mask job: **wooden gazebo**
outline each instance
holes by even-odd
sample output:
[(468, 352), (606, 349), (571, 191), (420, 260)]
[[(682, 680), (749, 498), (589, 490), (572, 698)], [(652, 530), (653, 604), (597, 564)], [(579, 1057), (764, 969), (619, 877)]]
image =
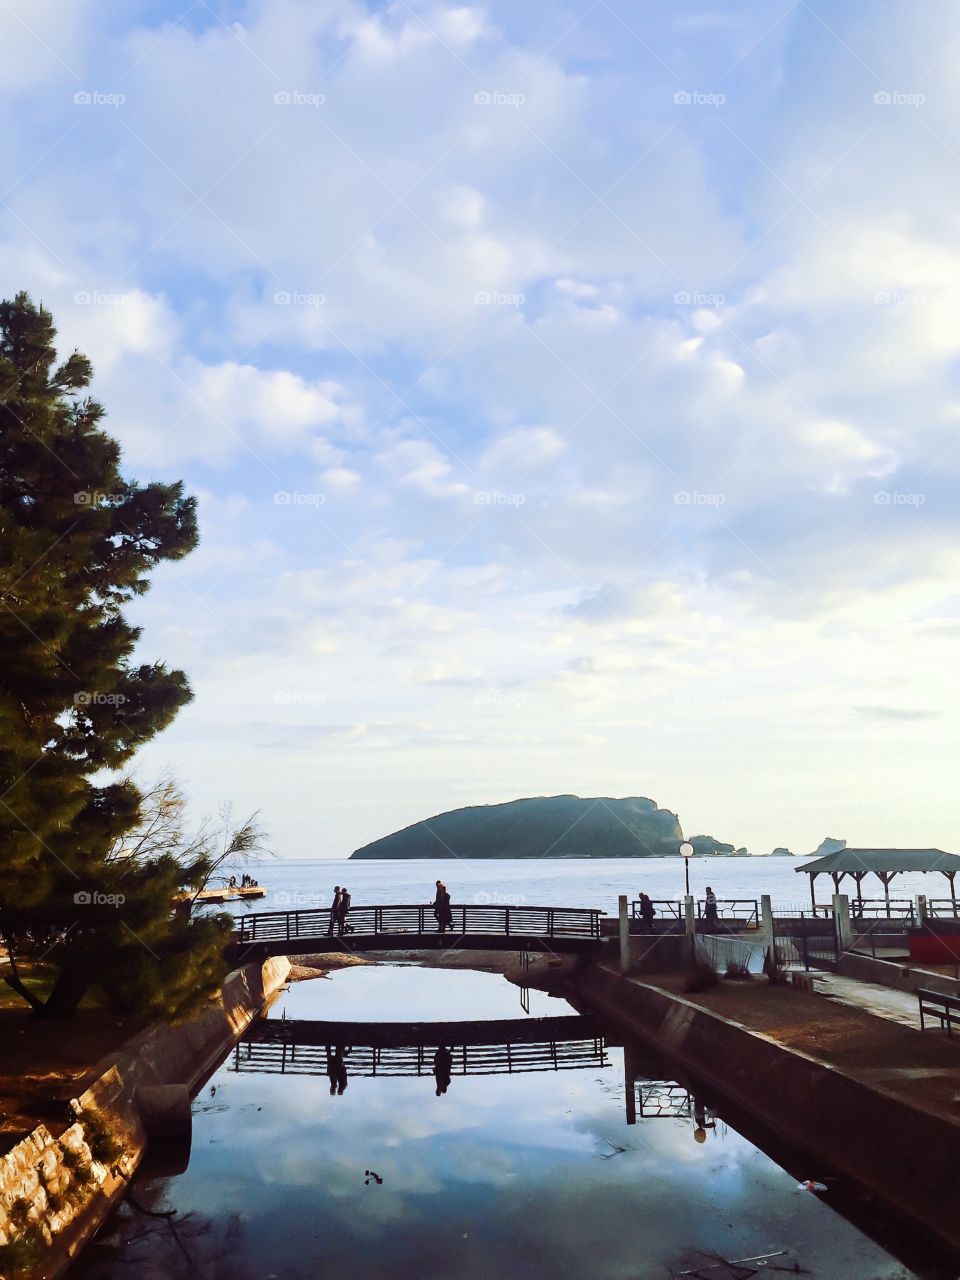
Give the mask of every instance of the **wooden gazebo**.
[(940, 872), (949, 881), (951, 898), (956, 915), (956, 888), (955, 879), (960, 870), (960, 855), (936, 849), (890, 849), (846, 848), (795, 868), (796, 872), (806, 872), (810, 877), (811, 902), (816, 907), (815, 882), (817, 875), (826, 874), (832, 878), (835, 893), (841, 893), (840, 884), (845, 876), (853, 877), (857, 885), (857, 900), (862, 900), (861, 882), (866, 875), (875, 875), (883, 884), (885, 900), (890, 903), (890, 883), (896, 874)]

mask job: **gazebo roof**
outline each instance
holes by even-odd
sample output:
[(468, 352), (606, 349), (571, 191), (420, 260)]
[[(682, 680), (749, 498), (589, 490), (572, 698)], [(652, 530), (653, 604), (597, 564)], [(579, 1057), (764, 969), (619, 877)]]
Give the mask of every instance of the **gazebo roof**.
[(842, 875), (871, 873), (886, 876), (902, 872), (924, 872), (937, 871), (948, 874), (960, 872), (960, 856), (937, 849), (890, 849), (846, 848), (795, 868), (799, 872), (805, 872), (813, 876), (823, 873)]

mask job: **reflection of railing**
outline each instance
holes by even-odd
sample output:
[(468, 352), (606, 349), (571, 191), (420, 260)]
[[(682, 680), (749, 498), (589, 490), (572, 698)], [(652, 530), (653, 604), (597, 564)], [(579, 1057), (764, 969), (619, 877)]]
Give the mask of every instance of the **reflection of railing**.
[[(324, 1046), (284, 1042), (241, 1042), (234, 1048), (232, 1070), (243, 1073), (329, 1075), (333, 1065), (341, 1063), (348, 1077), (407, 1076), (430, 1076), (435, 1074), (437, 1048), (432, 1045), (382, 1046)], [(449, 1070), (452, 1075), (510, 1074), (607, 1067), (604, 1038), (598, 1036), (579, 1040), (555, 1040), (527, 1043), (451, 1045)]]
[(692, 1114), (693, 1104), (692, 1096), (687, 1089), (682, 1086), (671, 1082), (647, 1080), (636, 1080), (636, 1086), (639, 1115), (644, 1118), (687, 1118)]
[[(480, 934), (524, 937), (600, 939), (599, 909), (471, 904), (452, 906), (451, 935)], [(340, 930), (332, 918), (332, 909), (256, 913), (239, 918), (235, 941), (241, 944), (260, 942), (295, 942), (299, 939), (333, 935)], [(347, 916), (348, 934), (355, 935), (418, 934), (439, 932), (433, 907), (428, 905), (365, 905), (351, 907)]]

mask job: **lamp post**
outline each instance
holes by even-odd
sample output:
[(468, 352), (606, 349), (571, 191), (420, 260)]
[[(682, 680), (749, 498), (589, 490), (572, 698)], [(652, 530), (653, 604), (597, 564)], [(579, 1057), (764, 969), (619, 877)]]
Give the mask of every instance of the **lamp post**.
[(690, 860), (694, 855), (694, 847), (689, 842), (685, 841), (680, 846), (679, 851), (684, 861), (686, 897), (690, 897), (690, 891), (689, 870)]

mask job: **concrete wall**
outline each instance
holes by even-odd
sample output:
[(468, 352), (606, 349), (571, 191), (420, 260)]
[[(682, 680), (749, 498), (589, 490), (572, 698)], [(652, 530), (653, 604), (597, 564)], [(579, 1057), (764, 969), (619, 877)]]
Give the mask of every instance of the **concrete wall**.
[(848, 952), (840, 955), (838, 971), (842, 976), (879, 984), (912, 994), (919, 988), (938, 992), (943, 994), (960, 995), (960, 981), (954, 977), (900, 964), (894, 961), (883, 960)]
[[(148, 1110), (154, 1123), (158, 1086), (179, 1086), (192, 1093), (217, 1065), (267, 1000), (278, 991), (291, 967), (285, 958), (278, 958), (231, 972), (217, 1001), (207, 1010), (182, 1023), (157, 1025), (131, 1039), (113, 1060), (98, 1064), (96, 1081), (71, 1104), (79, 1120), (56, 1139), (41, 1125), (0, 1160), (0, 1246), (31, 1232), (39, 1233), (48, 1248), (31, 1275), (46, 1280), (59, 1276), (98, 1227), (125, 1188), (146, 1150), (148, 1136), (141, 1112)], [(91, 1148), (98, 1149), (93, 1130), (99, 1122), (119, 1141), (119, 1155), (104, 1162), (94, 1158)], [(138, 1105), (139, 1094), (144, 1093), (144, 1106)]]
[(794, 1146), (845, 1173), (928, 1228), (951, 1248), (960, 1248), (960, 1217), (956, 1212), (956, 1174), (960, 1152), (960, 1121), (922, 1110), (727, 1019), (633, 978), (624, 978), (606, 965), (593, 965), (576, 976), (574, 991), (632, 1033), (638, 1033), (675, 1058), (682, 1066), (757, 1117)]

